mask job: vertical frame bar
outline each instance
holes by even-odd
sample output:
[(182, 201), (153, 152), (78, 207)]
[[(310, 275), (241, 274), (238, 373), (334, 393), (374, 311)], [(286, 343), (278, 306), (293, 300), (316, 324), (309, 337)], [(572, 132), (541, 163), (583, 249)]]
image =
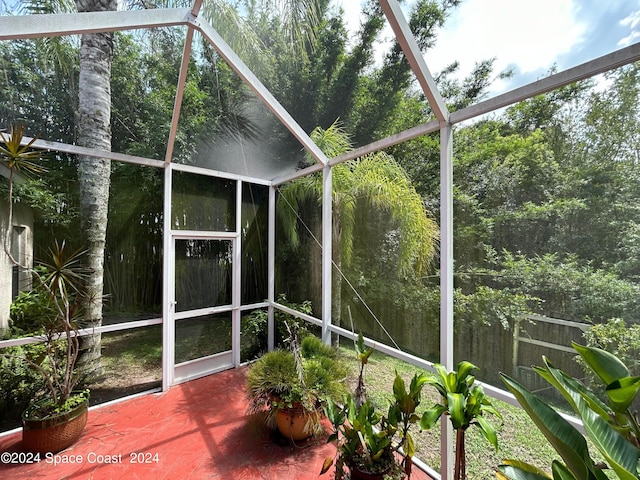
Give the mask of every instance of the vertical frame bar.
[(331, 331), (328, 329), (332, 322), (331, 314), (332, 308), (332, 170), (331, 166), (326, 166), (323, 170), (322, 214), (322, 339), (325, 344), (331, 345)]
[(274, 320), (274, 310), (273, 303), (275, 300), (275, 241), (276, 219), (276, 187), (272, 186), (269, 188), (268, 207), (268, 252), (267, 256), (268, 268), (268, 300), (269, 304), (268, 309), (268, 351), (274, 350), (275, 337)]
[(243, 182), (237, 179), (236, 186), (236, 215), (235, 236), (232, 242), (232, 343), (232, 349), (233, 363), (236, 368), (241, 364), (241, 313), (240, 309), (241, 303), (241, 295), (242, 281), (241, 277), (242, 265), (242, 238), (241, 234), (242, 224), (242, 212)]
[(512, 374), (514, 378), (518, 378), (517, 373), (518, 368), (519, 346), (520, 326), (521, 322), (521, 318), (516, 318), (514, 322), (513, 343), (512, 368)]
[(164, 170), (164, 195), (163, 214), (164, 218), (163, 225), (163, 313), (162, 355), (163, 375), (162, 387), (164, 392), (174, 383), (174, 368), (175, 350), (174, 346), (175, 338), (175, 327), (173, 319), (173, 315), (175, 310), (174, 285), (175, 280), (174, 269), (174, 248), (171, 227), (172, 179), (172, 164), (168, 163)]
[[(440, 363), (445, 366), (448, 370), (452, 370), (454, 365), (454, 325), (453, 304), (454, 290), (453, 267), (454, 256), (453, 249), (453, 136), (451, 123), (441, 121), (440, 136), (441, 216), (440, 222), (441, 242), (440, 248), (441, 254), (441, 281), (440, 286), (441, 292), (440, 335)], [(441, 421), (441, 480), (447, 480), (453, 478), (454, 453), (453, 448), (453, 430), (450, 421)]]

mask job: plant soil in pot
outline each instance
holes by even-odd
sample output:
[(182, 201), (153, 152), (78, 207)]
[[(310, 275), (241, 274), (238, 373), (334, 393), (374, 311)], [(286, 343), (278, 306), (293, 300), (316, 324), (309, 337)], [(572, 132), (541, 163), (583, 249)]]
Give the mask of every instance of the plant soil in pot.
[(350, 476), (351, 480), (381, 480), (392, 471), (394, 464), (393, 454), (389, 451), (379, 460), (373, 464), (358, 456), (351, 459), (347, 464), (349, 466)]
[(89, 394), (84, 392), (79, 394), (83, 399), (70, 410), (40, 418), (36, 416), (37, 412), (45, 401), (33, 403), (23, 414), (23, 427), (22, 446), (25, 451), (44, 454), (49, 453), (56, 453), (76, 443), (84, 431), (88, 416)]

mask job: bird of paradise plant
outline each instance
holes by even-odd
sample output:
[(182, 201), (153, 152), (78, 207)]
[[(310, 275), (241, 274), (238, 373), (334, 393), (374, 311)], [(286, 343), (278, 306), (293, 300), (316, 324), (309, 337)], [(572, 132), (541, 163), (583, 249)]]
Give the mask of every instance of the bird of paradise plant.
[[(573, 377), (554, 367), (549, 358), (543, 357), (543, 366), (535, 367), (536, 372), (560, 392), (581, 421), (584, 427), (584, 435), (538, 395), (533, 394), (515, 380), (503, 374), (502, 380), (563, 460), (553, 460), (550, 474), (534, 465), (513, 459), (505, 460), (496, 474), (499, 480), (606, 480), (611, 477), (604, 472), (605, 467), (622, 480), (637, 480), (640, 476), (640, 429), (637, 413), (630, 409), (640, 390), (640, 376), (631, 376), (626, 365), (614, 355), (602, 349), (572, 343), (572, 345), (587, 366), (601, 381), (604, 386), (604, 402), (595, 392)], [(590, 439), (605, 460), (606, 465), (596, 461), (591, 455), (585, 436)]]

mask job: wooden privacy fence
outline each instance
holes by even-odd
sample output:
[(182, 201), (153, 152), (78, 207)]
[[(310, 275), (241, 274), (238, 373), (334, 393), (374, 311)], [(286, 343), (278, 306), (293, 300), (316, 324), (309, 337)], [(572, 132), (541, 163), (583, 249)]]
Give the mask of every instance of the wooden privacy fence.
[(511, 322), (508, 328), (503, 328), (497, 325), (487, 325), (469, 322), (456, 331), (455, 344), (455, 358), (469, 361), (481, 367), (477, 374), (480, 380), (496, 385), (502, 385), (499, 373), (504, 372), (516, 378), (531, 390), (544, 390), (549, 386), (533, 369), (533, 365), (541, 365), (543, 355), (547, 356), (555, 366), (577, 378), (584, 378), (584, 370), (575, 360), (577, 354), (570, 345), (572, 341), (584, 343), (583, 332), (589, 328), (590, 324), (553, 318), (542, 315), (532, 314)]
[(584, 371), (575, 360), (577, 353), (571, 346), (571, 342), (583, 343), (583, 332), (590, 328), (590, 324), (554, 318), (536, 314), (531, 314), (514, 322), (512, 356), (511, 366), (513, 375), (526, 386), (531, 389), (541, 391), (553, 388), (533, 370), (532, 365), (541, 365), (543, 355), (547, 356), (556, 367), (575, 377), (580, 378), (584, 377)]

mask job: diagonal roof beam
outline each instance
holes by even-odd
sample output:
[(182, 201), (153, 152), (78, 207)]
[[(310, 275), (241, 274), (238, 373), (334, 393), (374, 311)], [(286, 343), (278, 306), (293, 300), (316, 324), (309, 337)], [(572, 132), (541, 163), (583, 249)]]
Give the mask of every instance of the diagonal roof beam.
[(184, 45), (181, 65), (177, 84), (176, 93), (174, 100), (174, 105), (165, 155), (165, 163), (167, 164), (171, 162), (176, 139), (182, 103), (190, 60), (194, 31), (192, 28), (188, 28), (187, 31)]
[[(0, 16), (0, 40), (10, 40), (125, 30), (185, 25), (193, 29), (199, 30), (241, 78), (256, 94), (270, 110), (301, 143), (310, 154), (322, 165), (328, 165), (328, 159), (307, 134), (214, 29), (204, 20), (194, 15), (199, 6), (197, 1), (192, 9), (163, 9), (95, 12), (64, 14), (18, 16)], [(172, 150), (171, 145), (167, 150), (166, 158), (170, 157)]]
[(427, 66), (423, 56), (400, 7), (397, 0), (379, 0), (379, 3), (383, 10), (410, 65), (438, 120), (442, 122), (448, 120), (449, 113), (444, 100), (441, 95), (435, 82)]
[(191, 9), (153, 9), (151, 10), (114, 11), (74, 13), (70, 14), (47, 14), (15, 16), (0, 16), (0, 40), (9, 40), (82, 34), (137, 29), (185, 25), (192, 16)]
[(288, 112), (277, 100), (214, 29), (207, 22), (197, 18), (191, 22), (194, 28), (198, 29), (222, 57), (241, 78), (254, 92), (270, 110), (296, 138), (304, 147), (321, 165), (328, 165), (328, 159), (316, 144), (312, 141), (308, 135), (291, 116)]
[[(174, 106), (165, 155), (165, 164), (171, 163), (179, 122), (182, 103), (188, 68), (190, 62), (193, 38), (194, 30), (188, 27), (183, 49), (182, 61), (174, 101)], [(199, 14), (203, 0), (196, 0), (192, 6), (191, 13), (194, 17)]]

